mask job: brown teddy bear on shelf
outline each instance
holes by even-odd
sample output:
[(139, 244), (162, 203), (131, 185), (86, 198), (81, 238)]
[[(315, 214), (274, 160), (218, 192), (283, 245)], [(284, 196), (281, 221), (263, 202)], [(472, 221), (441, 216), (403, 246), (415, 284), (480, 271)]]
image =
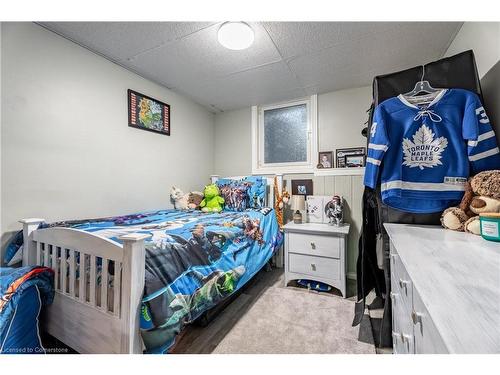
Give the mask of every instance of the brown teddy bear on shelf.
[(445, 210), (441, 217), (441, 223), (444, 228), (459, 231), (463, 231), (479, 235), (480, 231), (479, 214), (484, 213), (500, 213), (500, 170), (492, 170), (478, 173), (467, 182), (465, 193), (459, 207), (451, 207)]

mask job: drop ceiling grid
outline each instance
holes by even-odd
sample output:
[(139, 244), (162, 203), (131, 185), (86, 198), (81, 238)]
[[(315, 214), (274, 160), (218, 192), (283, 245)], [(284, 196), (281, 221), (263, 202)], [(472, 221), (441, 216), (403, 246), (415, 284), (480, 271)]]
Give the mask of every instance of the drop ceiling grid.
[(403, 69), (440, 58), (461, 26), (461, 23), (417, 22), (406, 23), (384, 22), (254, 22), (250, 24), (255, 32), (255, 42), (249, 49), (241, 51), (232, 51), (224, 48), (217, 42), (217, 32), (222, 22), (76, 22), (43, 23), (47, 28), (113, 61), (138, 74), (184, 95), (214, 111), (235, 109), (257, 104), (266, 104), (295, 98), (311, 94), (370, 85), (373, 76)]

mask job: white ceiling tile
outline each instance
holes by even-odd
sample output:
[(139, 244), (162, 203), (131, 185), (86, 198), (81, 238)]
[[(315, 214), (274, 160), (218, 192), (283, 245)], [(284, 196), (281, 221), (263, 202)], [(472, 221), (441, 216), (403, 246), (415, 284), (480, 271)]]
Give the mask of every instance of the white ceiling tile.
[[(365, 85), (370, 84), (374, 75), (385, 74), (430, 62), (441, 57), (443, 50), (458, 25), (448, 24), (427, 24), (424, 31), (420, 25), (413, 24), (399, 24), (392, 33), (376, 34), (353, 41), (342, 43), (330, 48), (324, 49), (318, 52), (305, 55), (289, 60), (288, 64), (299, 80), (306, 87), (314, 86), (319, 87), (331, 86), (330, 91), (341, 89), (344, 85), (336, 84), (340, 79), (345, 80), (351, 78), (353, 86), (360, 84), (359, 79), (356, 83), (356, 77), (366, 77)], [(374, 73), (370, 77), (367, 73)]]
[(127, 59), (147, 50), (188, 35), (214, 24), (214, 22), (47, 22), (42, 25), (79, 43), (92, 50), (100, 53), (111, 58), (116, 61)]
[(280, 56), (266, 32), (260, 24), (250, 24), (255, 32), (255, 40), (252, 46), (245, 50), (229, 50), (218, 43), (217, 36), (219, 24), (215, 25), (193, 34), (179, 41), (154, 49), (135, 57), (127, 63), (139, 71), (146, 71), (155, 76), (161, 76), (168, 87), (177, 87), (181, 88), (185, 85), (194, 82), (202, 83), (216, 76), (225, 76), (232, 73), (246, 70), (263, 65), (280, 61)]
[(288, 58), (316, 51), (349, 41), (353, 41), (360, 38), (377, 33), (388, 32), (394, 29), (396, 23), (386, 22), (264, 22), (264, 26), (275, 43), (283, 58)]
[(281, 95), (287, 95), (287, 93), (293, 93), (299, 96), (304, 96), (305, 92), (299, 85), (297, 81), (284, 62), (280, 62), (237, 73), (224, 77), (216, 77), (208, 82), (201, 84), (185, 85), (177, 89), (187, 94), (190, 93), (195, 97), (222, 110), (227, 110), (239, 108), (251, 105), (262, 104), (284, 100)]

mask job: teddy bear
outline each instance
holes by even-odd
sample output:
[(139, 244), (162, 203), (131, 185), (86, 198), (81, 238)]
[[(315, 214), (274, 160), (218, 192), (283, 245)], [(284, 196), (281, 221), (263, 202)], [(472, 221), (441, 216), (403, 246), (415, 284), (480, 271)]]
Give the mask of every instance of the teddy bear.
[(188, 208), (191, 209), (200, 209), (200, 205), (204, 197), (203, 192), (193, 191), (189, 193), (188, 198)]
[(203, 212), (218, 212), (222, 211), (222, 206), (225, 202), (223, 198), (219, 195), (219, 190), (216, 184), (211, 184), (204, 187), (204, 197), (200, 204)]
[(465, 193), (459, 206), (446, 209), (441, 216), (441, 223), (444, 228), (459, 231), (463, 231), (479, 235), (480, 229), (479, 214), (484, 213), (500, 213), (500, 170), (491, 170), (478, 173), (466, 183)]

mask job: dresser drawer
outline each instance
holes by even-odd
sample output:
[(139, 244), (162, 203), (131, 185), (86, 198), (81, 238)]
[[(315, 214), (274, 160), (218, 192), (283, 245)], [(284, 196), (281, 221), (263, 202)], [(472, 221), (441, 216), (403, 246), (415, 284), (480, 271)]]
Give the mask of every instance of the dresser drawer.
[[(411, 313), (412, 322), (414, 326), (415, 348), (416, 353), (421, 354), (444, 354), (448, 353), (446, 346), (424, 305), (416, 289), (413, 292), (413, 310)], [(451, 310), (450, 314), (454, 314)]]
[(390, 255), (391, 261), (391, 290), (396, 293), (400, 296), (401, 303), (405, 306), (408, 311), (411, 311), (413, 304), (413, 287), (412, 282), (404, 267), (398, 254), (394, 250), (392, 243), (391, 244), (391, 251)]
[(394, 354), (410, 354), (414, 353), (414, 339), (413, 326), (410, 312), (401, 300), (401, 295), (393, 291), (391, 292), (392, 310), (392, 333)]
[(340, 248), (341, 244), (340, 237), (315, 234), (287, 233), (288, 239), (287, 239), (289, 248), (288, 251), (294, 253), (318, 256), (329, 257), (339, 259), (340, 255)]
[(288, 261), (290, 272), (319, 277), (337, 280), (340, 276), (340, 262), (338, 259), (319, 257), (290, 253)]

